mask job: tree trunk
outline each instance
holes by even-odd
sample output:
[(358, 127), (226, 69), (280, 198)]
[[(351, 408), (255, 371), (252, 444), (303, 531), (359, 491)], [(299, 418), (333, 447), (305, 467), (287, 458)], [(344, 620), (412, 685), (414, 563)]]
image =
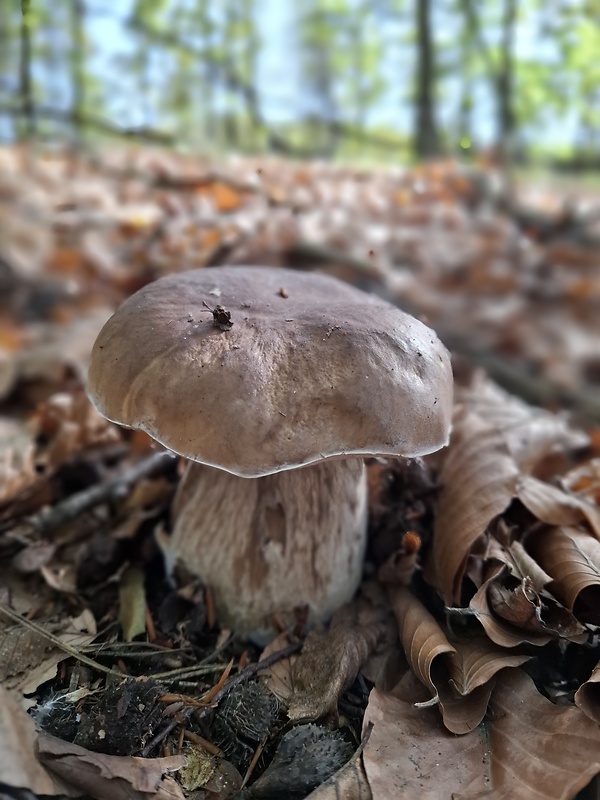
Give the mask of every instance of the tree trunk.
[(434, 97), (435, 64), (431, 20), (431, 0), (417, 0), (416, 5), (417, 46), (416, 103), (415, 150), (417, 155), (421, 158), (433, 157), (440, 153), (440, 142), (435, 120)]
[(514, 144), (515, 120), (513, 105), (514, 73), (514, 56), (513, 52), (514, 36), (514, 28), (516, 16), (516, 0), (505, 0), (502, 29), (501, 64), (497, 77), (498, 119), (498, 135), (503, 157), (509, 157)]
[(21, 0), (20, 56), (20, 90), (22, 110), (25, 121), (24, 138), (31, 138), (35, 136), (37, 127), (33, 97), (31, 74), (31, 32), (30, 28), (31, 20), (29, 15), (30, 9), (30, 0)]

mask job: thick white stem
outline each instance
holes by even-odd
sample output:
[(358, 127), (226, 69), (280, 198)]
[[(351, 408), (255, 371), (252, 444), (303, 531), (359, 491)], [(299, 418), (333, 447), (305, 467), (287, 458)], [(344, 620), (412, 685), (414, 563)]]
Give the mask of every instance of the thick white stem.
[(187, 467), (175, 500), (173, 512), (173, 532), (163, 544), (169, 563), (180, 562), (214, 589), (220, 623), (257, 638), (268, 633), (275, 614), (286, 623), (294, 621), (294, 610), (308, 606), (310, 621), (324, 620), (353, 596), (361, 578), (366, 539), (367, 499), (365, 469), (361, 458), (330, 459), (307, 467), (258, 478), (243, 478), (193, 462)]

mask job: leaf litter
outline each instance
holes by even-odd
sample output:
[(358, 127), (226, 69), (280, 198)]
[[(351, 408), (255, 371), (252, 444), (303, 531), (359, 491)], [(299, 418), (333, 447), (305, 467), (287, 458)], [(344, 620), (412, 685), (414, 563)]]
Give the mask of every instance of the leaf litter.
[[(589, 313), (599, 287), (588, 277), (593, 258), (588, 241), (533, 241), (494, 200), (491, 175), (450, 162), (372, 173), (341, 167), (251, 158), (217, 164), (161, 151), (108, 151), (96, 157), (64, 153), (42, 158), (4, 147), (0, 223), (7, 280), (0, 302), (0, 657), (2, 782), (43, 796), (88, 791), (96, 797), (326, 797), (373, 798), (402, 797), (573, 797), (600, 772), (598, 732), (600, 473), (600, 401), (596, 386), (598, 315)], [(457, 384), (451, 446), (423, 460), (374, 459), (368, 463), (370, 537), (364, 588), (357, 601), (337, 613), (328, 629), (283, 631), (263, 652), (218, 625), (209, 590), (183, 571), (167, 581), (157, 541), (168, 526), (170, 503), (181, 473), (178, 462), (141, 434), (119, 429), (97, 416), (84, 395), (89, 348), (104, 320), (129, 293), (171, 270), (215, 266), (225, 262), (320, 268), (425, 316), (454, 352)], [(562, 408), (581, 414), (582, 428)], [(18, 754), (3, 745), (18, 740)]]

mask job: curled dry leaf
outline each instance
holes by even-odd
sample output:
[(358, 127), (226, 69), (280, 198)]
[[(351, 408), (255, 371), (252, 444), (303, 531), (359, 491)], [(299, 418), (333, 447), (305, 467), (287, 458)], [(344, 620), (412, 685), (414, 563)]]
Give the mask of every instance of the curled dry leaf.
[(58, 775), (69, 785), (99, 800), (147, 800), (149, 794), (157, 800), (184, 800), (184, 795), (179, 785), (167, 773), (176, 771), (185, 765), (185, 758), (181, 756), (151, 759), (119, 756), (110, 756), (90, 751), (77, 745), (69, 743), (45, 733), (40, 733), (37, 738), (36, 745), (38, 761)]
[(399, 623), (401, 640), (412, 671), (429, 690), (432, 696), (425, 705), (439, 704), (445, 727), (454, 734), (465, 734), (477, 727), (484, 717), (493, 685), (493, 678), (499, 670), (520, 665), (528, 659), (525, 655), (509, 656), (501, 650), (485, 640), (471, 643), (463, 642), (450, 643), (439, 625), (419, 601), (406, 588), (389, 589), (390, 602)]
[(340, 695), (354, 680), (360, 669), (386, 632), (385, 619), (380, 609), (371, 604), (364, 598), (344, 607), (335, 614), (327, 631), (310, 631), (295, 666), (294, 677), (294, 687), (289, 703), (288, 714), (291, 720), (317, 719), (329, 715), (337, 716), (337, 706)]
[(554, 414), (539, 408), (533, 407), (515, 396), (508, 393), (488, 378), (483, 372), (479, 371), (474, 377), (470, 386), (466, 388), (458, 388), (456, 392), (456, 403), (476, 412), (481, 418), (494, 427), (501, 433), (520, 471), (527, 474), (535, 470), (547, 456), (557, 453), (565, 453), (583, 448), (589, 444), (589, 437), (582, 431), (572, 429), (564, 415)]
[(417, 598), (405, 587), (389, 587), (388, 594), (390, 604), (398, 622), (400, 639), (412, 671), (429, 690), (431, 695), (430, 703), (439, 701), (438, 689), (432, 678), (432, 666), (435, 659), (443, 653), (454, 653), (455, 649), (449, 642), (438, 623)]
[(517, 494), (523, 505), (542, 522), (551, 525), (576, 525), (585, 519), (595, 531), (600, 531), (600, 510), (586, 499), (578, 496), (560, 488), (530, 476), (522, 476), (519, 480), (517, 488)]
[(403, 696), (391, 697), (372, 690), (364, 722), (374, 722), (373, 732), (364, 752), (365, 769), (374, 797), (429, 800), (450, 797), (468, 800), (487, 796), (504, 800), (569, 800), (600, 771), (600, 729), (576, 707), (557, 707), (540, 694), (529, 677), (518, 668), (499, 674), (492, 696), (489, 715), (480, 727), (463, 737), (456, 737), (440, 728), (432, 709), (417, 709)]
[(439, 478), (442, 488), (438, 498), (432, 551), (433, 569), (436, 583), (447, 605), (453, 605), (459, 599), (461, 583), (468, 555), (473, 544), (486, 530), (490, 522), (505, 510), (515, 495), (518, 471), (501, 434), (475, 413), (470, 411), (459, 411), (455, 416), (452, 437), (444, 459)]
[(519, 541), (515, 541), (507, 548), (503, 548), (499, 545), (494, 548), (494, 557), (501, 561), (507, 565), (512, 575), (520, 581), (526, 578), (530, 581), (534, 589), (539, 593), (552, 579), (530, 555)]
[(478, 687), (484, 685), (492, 679), (498, 671), (507, 667), (517, 667), (530, 660), (531, 656), (519, 654), (511, 655), (485, 638), (478, 638), (455, 644), (455, 652), (446, 657), (451, 683), (461, 696), (467, 695)]
[(409, 586), (416, 570), (418, 558), (418, 548), (412, 550), (402, 547), (391, 554), (378, 570), (378, 580), (385, 584), (392, 584), (404, 586)]
[(548, 633), (527, 632), (496, 616), (492, 610), (488, 595), (488, 590), (491, 585), (495, 585), (505, 569), (502, 564), (490, 564), (486, 578), (470, 601), (469, 608), (480, 622), (491, 641), (502, 647), (515, 647), (524, 643), (542, 646), (551, 641), (552, 636)]
[(568, 610), (561, 606), (548, 594), (543, 599), (534, 588), (530, 579), (525, 576), (518, 586), (512, 587), (493, 581), (488, 588), (487, 597), (490, 608), (497, 616), (518, 628), (535, 633), (549, 632), (554, 635), (574, 642), (583, 643), (587, 638), (587, 631)]
[(600, 726), (600, 661), (594, 669), (589, 679), (579, 687), (574, 697), (575, 704), (591, 719)]
[(567, 608), (572, 610), (580, 597), (592, 610), (600, 597), (600, 541), (593, 536), (579, 529), (571, 527), (556, 527), (549, 529), (544, 529), (528, 540), (527, 545), (532, 554), (553, 579), (552, 591)]

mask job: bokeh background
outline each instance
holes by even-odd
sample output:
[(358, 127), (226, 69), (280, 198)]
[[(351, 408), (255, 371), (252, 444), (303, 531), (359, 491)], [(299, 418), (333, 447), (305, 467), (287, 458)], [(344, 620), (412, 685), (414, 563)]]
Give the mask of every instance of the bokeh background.
[(396, 162), (448, 153), (469, 157), (482, 152), (526, 164), (540, 163), (566, 169), (597, 168), (600, 150), (600, 7), (597, 0), (484, 0), (164, 0), (0, 0), (0, 135), (5, 142), (26, 136), (94, 141), (110, 136), (126, 136), (208, 152), (280, 153), (294, 156)]

